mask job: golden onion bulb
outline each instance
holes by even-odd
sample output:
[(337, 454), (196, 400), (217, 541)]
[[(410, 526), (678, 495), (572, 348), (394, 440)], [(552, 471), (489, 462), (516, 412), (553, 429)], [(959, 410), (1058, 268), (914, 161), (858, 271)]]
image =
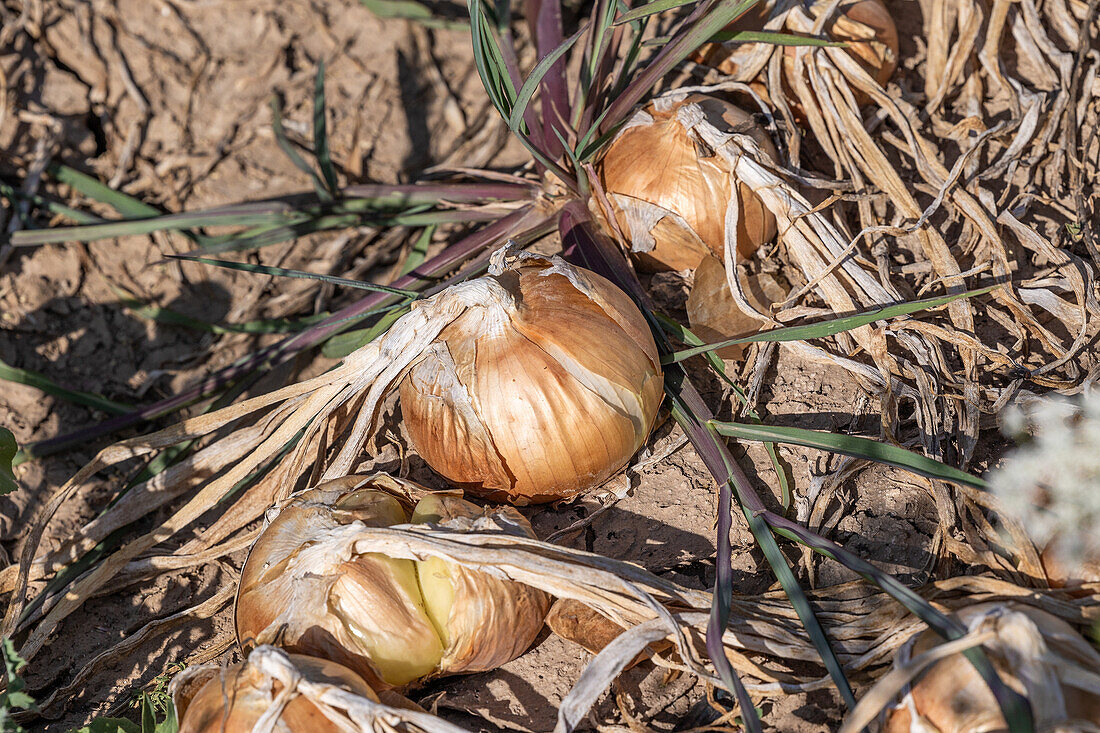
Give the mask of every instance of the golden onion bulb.
[(533, 537), (529, 523), (512, 507), (481, 509), (449, 493), (432, 493), (413, 484), (380, 474), (371, 477), (351, 476), (331, 481), (293, 497), (265, 528), (254, 545), (242, 571), (236, 607), (237, 633), (243, 647), (273, 643), (291, 651), (333, 659), (353, 669), (377, 690), (401, 687), (430, 676), (493, 669), (525, 652), (541, 628), (550, 600), (543, 592), (435, 558), (415, 561), (356, 550), (357, 533), (363, 527), (384, 527), (411, 522), (453, 524), (456, 518), (476, 519), (483, 516), (501, 520), (501, 525)]
[(662, 375), (654, 340), (639, 310), (623, 292), (596, 273), (528, 254), (515, 268), (483, 279), (487, 296), (452, 322), (410, 370), (399, 387), (402, 416), (411, 442), (429, 466), (453, 483), (481, 497), (518, 504), (541, 503), (565, 498), (599, 485), (622, 467), (643, 444), (654, 422), (662, 394)]
[[(1075, 723), (1095, 723), (1100, 720), (1100, 693), (1095, 682), (1083, 679), (1078, 670), (1100, 671), (1100, 654), (1066, 622), (1042, 610), (1019, 603), (981, 603), (959, 610), (957, 616), (970, 631), (992, 631), (995, 637), (982, 645), (1003, 682), (1030, 700), (1038, 730), (1077, 730)], [(992, 692), (967, 659), (957, 653), (936, 662), (925, 670), (912, 684), (904, 699), (887, 712), (885, 733), (907, 733), (918, 730), (928, 733), (965, 733), (1007, 730), (1007, 725)], [(936, 646), (942, 640), (927, 629), (906, 644), (895, 663), (901, 663)]]
[[(691, 330), (704, 342), (711, 343), (751, 335), (766, 323), (756, 315), (742, 310), (730, 292), (723, 263), (713, 257), (708, 256), (701, 262), (694, 275), (694, 280), (686, 305)], [(748, 275), (743, 284), (746, 299), (751, 306), (761, 313), (768, 313), (771, 305), (784, 299), (787, 294), (786, 289), (770, 274), (762, 272)], [(735, 344), (718, 349), (715, 353), (723, 359), (740, 359), (749, 344)]]
[(738, 196), (739, 216), (735, 235), (737, 252), (745, 258), (776, 235), (776, 219), (746, 184), (734, 185), (728, 165), (722, 157), (700, 148), (676, 116), (684, 105), (697, 104), (709, 121), (722, 131), (748, 134), (765, 154), (775, 159), (778, 155), (768, 135), (746, 112), (720, 99), (700, 94), (692, 94), (680, 99), (658, 98), (634, 115), (608, 148), (600, 164), (601, 179), (621, 231), (627, 237), (640, 268), (651, 271), (694, 269), (708, 253), (722, 258), (725, 246), (726, 213), (732, 195)]
[[(263, 716), (276, 706), (279, 693), (283, 691), (283, 682), (251, 659), (242, 663), (223, 668), (213, 665), (189, 668), (172, 680), (172, 692), (180, 733), (250, 733)], [(378, 697), (365, 681), (349, 669), (332, 661), (300, 655), (281, 655), (301, 677), (312, 682), (332, 685), (372, 701), (378, 701)], [(279, 715), (274, 729), (286, 733), (340, 733), (347, 730), (324, 714), (316, 702), (303, 695), (295, 695), (286, 704)]]

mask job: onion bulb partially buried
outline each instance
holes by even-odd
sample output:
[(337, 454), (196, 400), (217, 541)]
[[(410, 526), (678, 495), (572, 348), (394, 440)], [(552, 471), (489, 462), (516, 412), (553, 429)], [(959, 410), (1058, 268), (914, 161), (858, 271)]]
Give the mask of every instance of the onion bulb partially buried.
[[(288, 681), (296, 674), (309, 683), (332, 686), (358, 697), (377, 702), (379, 698), (361, 678), (349, 669), (332, 661), (300, 655), (287, 655), (269, 647), (263, 647), (245, 662), (227, 667), (208, 665), (187, 668), (173, 679), (171, 689), (180, 733), (250, 733), (263, 716), (274, 712)], [(315, 700), (294, 690), (287, 692), (288, 699), (277, 716), (274, 730), (290, 733), (340, 733), (349, 729), (329, 719)], [(266, 656), (272, 656), (277, 666), (259, 663)]]
[(599, 485), (624, 465), (649, 436), (662, 396), (662, 374), (653, 338), (640, 311), (622, 291), (596, 274), (561, 261), (520, 252), (515, 266), (476, 281), (486, 287), (483, 295), (445, 329), (408, 372), (399, 389), (402, 417), (411, 442), (427, 464), (454, 484), (482, 497), (519, 504), (538, 503), (566, 498)]
[(745, 111), (719, 99), (699, 94), (658, 97), (631, 118), (605, 152), (599, 170), (606, 194), (623, 235), (630, 240), (631, 249), (641, 269), (652, 271), (694, 269), (707, 254), (724, 255), (727, 210), (732, 196), (737, 196), (739, 214), (735, 237), (737, 252), (745, 258), (776, 235), (776, 218), (746, 185), (736, 183), (724, 159), (693, 138), (681, 121), (680, 115), (696, 107), (721, 132), (748, 134), (765, 154), (775, 160), (777, 153), (767, 134)]
[[(990, 632), (992, 637), (982, 645), (1002, 681), (1030, 700), (1037, 730), (1093, 730), (1076, 726), (1100, 722), (1100, 687), (1094, 675), (1100, 668), (1100, 654), (1066, 622), (1040, 609), (1017, 603), (982, 603), (962, 609), (956, 613), (970, 631)], [(912, 683), (903, 700), (888, 711), (884, 733), (964, 733), (1007, 730), (1007, 725), (992, 692), (967, 659), (957, 652), (931, 665)], [(901, 648), (894, 664), (903, 664), (941, 642), (931, 631), (923, 631)], [(1082, 670), (1092, 673), (1092, 677), (1080, 674)]]
[[(724, 266), (718, 259), (707, 256), (695, 271), (693, 284), (686, 305), (691, 331), (705, 342), (712, 343), (750, 335), (758, 330), (765, 322), (756, 315), (743, 310), (734, 299), (728, 285)], [(784, 299), (787, 291), (772, 275), (763, 272), (749, 275), (743, 284), (746, 301), (760, 313), (767, 314), (771, 305)], [(740, 359), (749, 344), (735, 344), (718, 349), (715, 353), (723, 359)]]
[(333, 659), (357, 672), (376, 690), (401, 687), (430, 676), (493, 669), (524, 653), (541, 628), (550, 600), (544, 592), (435, 558), (418, 561), (388, 557), (359, 547), (364, 527), (380, 528), (412, 522), (452, 525), (487, 517), (496, 529), (533, 537), (529, 523), (510, 506), (483, 510), (450, 493), (432, 493), (412, 483), (379, 474), (370, 477), (352, 476), (336, 479), (292, 497), (259, 536), (242, 570), (236, 609), (237, 634), (243, 647), (271, 643), (295, 652)]

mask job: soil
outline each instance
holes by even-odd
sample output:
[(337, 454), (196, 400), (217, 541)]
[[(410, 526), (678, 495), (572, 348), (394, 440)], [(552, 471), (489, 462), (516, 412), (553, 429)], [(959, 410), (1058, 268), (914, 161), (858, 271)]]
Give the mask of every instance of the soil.
[[(6, 180), (47, 159), (74, 167), (165, 211), (191, 210), (307, 190), (310, 182), (275, 146), (269, 100), (279, 97), (292, 141), (309, 141), (314, 70), (324, 61), (333, 158), (346, 181), (410, 182), (433, 165), (511, 168), (526, 159), (485, 101), (465, 32), (380, 19), (355, 0), (234, 0), (56, 0), (46, 4), (4, 1), (9, 15), (32, 14), (25, 30), (0, 30), (0, 71), (7, 100), (0, 117), (0, 171)], [(122, 302), (131, 297), (208, 322), (233, 323), (306, 316), (331, 310), (351, 297), (331, 287), (164, 260), (192, 248), (184, 236), (161, 235), (18, 249), (0, 269), (0, 362), (125, 405), (144, 405), (173, 394), (277, 337), (240, 334), (220, 335), (152, 320)], [(25, 672), (29, 687), (39, 701), (63, 690), (34, 728), (62, 732), (105, 714), (134, 716), (132, 698), (186, 663), (234, 659), (231, 595), (203, 619), (170, 617), (216, 596), (233, 582), (245, 555), (243, 550), (213, 563), (116, 587), (70, 616)], [(714, 581), (715, 486), (701, 461), (667, 418), (647, 449), (667, 458), (614, 479), (610, 488), (630, 491), (586, 527), (559, 537), (561, 543), (634, 562), (684, 586), (708, 590)], [(820, 482), (831, 495), (819, 523), (826, 535), (913, 583), (948, 570), (934, 541), (938, 508), (927, 486), (901, 470), (868, 466), (839, 482), (825, 480), (839, 461), (815, 450), (782, 447), (780, 451), (798, 495)], [(421, 704), (470, 729), (552, 730), (558, 704), (592, 655), (546, 632), (528, 653), (494, 672), (438, 681), (412, 694)], [(790, 349), (770, 352), (757, 407), (770, 423), (879, 436), (878, 406), (842, 368), (810, 362)], [(704, 686), (643, 663), (624, 676), (591, 715), (591, 725), (670, 730), (698, 725)], [(304, 238), (258, 251), (255, 262), (382, 281), (391, 276), (405, 243), (365, 229)], [(19, 558), (25, 529), (55, 490), (109, 442), (103, 437), (16, 467), (20, 490), (0, 499), (0, 566)], [(110, 414), (6, 381), (0, 383), (0, 422), (24, 445), (98, 425)], [(841, 710), (837, 696), (827, 692), (785, 697), (766, 712), (777, 731), (818, 731), (836, 728)], [(49, 544), (101, 512), (124, 473), (104, 472), (60, 511), (49, 527)], [(749, 595), (771, 590), (774, 580), (742, 519), (732, 531), (737, 591)], [(547, 537), (592, 513), (599, 503), (590, 496), (569, 505), (527, 510), (539, 537)], [(737, 448), (759, 489), (780, 506), (770, 459), (760, 444)], [(807, 561), (792, 551), (802, 582), (819, 587), (853, 579), (853, 574), (833, 562)], [(74, 682), (74, 675), (95, 655), (160, 620), (163, 624), (117, 659)], [(675, 276), (660, 276), (649, 284), (665, 308), (683, 321), (686, 285)], [(915, 52), (921, 21), (916, 3), (889, 2), (902, 22), (902, 56)], [(697, 371), (706, 398), (725, 417), (734, 409), (717, 379)], [(982, 471), (1004, 446), (989, 432), (972, 469)], [(50, 193), (98, 214), (112, 214), (62, 185)], [(269, 380), (317, 369), (331, 362), (299, 360)], [(439, 482), (414, 458), (410, 478)], [(196, 535), (197, 528), (170, 541), (176, 547)]]

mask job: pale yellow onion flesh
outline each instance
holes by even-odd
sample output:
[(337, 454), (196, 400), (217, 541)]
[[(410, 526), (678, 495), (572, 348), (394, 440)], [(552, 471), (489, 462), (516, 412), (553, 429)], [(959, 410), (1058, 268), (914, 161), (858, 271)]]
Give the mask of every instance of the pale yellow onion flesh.
[[(694, 280), (686, 305), (690, 327), (693, 333), (705, 342), (710, 343), (747, 336), (759, 330), (766, 322), (757, 315), (743, 310), (732, 297), (727, 281), (725, 268), (719, 260), (708, 256), (701, 262), (694, 275)], [(755, 273), (748, 276), (744, 285), (745, 295), (750, 305), (763, 314), (769, 313), (769, 306), (784, 299), (787, 294), (786, 289), (769, 273)], [(723, 359), (741, 359), (749, 344), (737, 344), (718, 349), (715, 353)]]
[[(1100, 654), (1066, 622), (1042, 610), (1020, 603), (982, 603), (959, 610), (956, 615), (972, 630), (990, 628), (996, 631), (996, 639), (983, 645), (1002, 680), (1030, 700), (1039, 730), (1049, 730), (1058, 725), (1075, 721), (1100, 722), (1100, 689), (1082, 689), (1067, 681), (1075, 677), (1074, 668), (1096, 673), (1100, 668)], [(992, 693), (967, 659), (960, 654), (954, 654), (937, 662), (923, 672), (902, 701), (888, 712), (884, 733), (965, 733), (1006, 730), (1006, 722)], [(915, 656), (932, 648), (942, 640), (927, 629), (915, 638), (910, 655)]]
[(404, 686), (432, 675), (493, 669), (525, 651), (540, 630), (550, 599), (542, 592), (431, 558), (421, 561), (396, 559), (375, 553), (357, 553), (353, 547), (358, 526), (384, 527), (411, 521), (405, 507), (412, 509), (411, 522), (453, 523), (454, 518), (473, 519), (487, 514), (502, 519), (519, 534), (534, 536), (527, 521), (510, 507), (482, 510), (451, 494), (433, 494), (406, 481), (404, 496), (393, 496), (392, 478), (376, 476), (338, 479), (293, 497), (262, 532), (243, 568), (236, 611), (238, 637), (244, 647), (273, 643), (289, 650), (334, 659), (354, 670), (378, 690)]
[[(671, 103), (666, 99), (655, 100), (634, 115), (608, 148), (600, 164), (600, 177), (621, 231), (630, 241), (632, 253), (641, 268), (652, 271), (694, 269), (706, 254), (723, 255), (727, 206), (734, 190), (729, 169), (722, 158), (701, 150), (676, 118), (676, 110), (686, 104), (698, 104), (709, 119), (725, 131), (749, 135), (765, 154), (776, 160), (777, 153), (769, 137), (746, 112), (722, 100), (697, 93)], [(740, 209), (736, 233), (736, 251), (745, 258), (776, 235), (775, 217), (743, 183), (735, 187)]]
[(564, 499), (599, 485), (624, 465), (649, 436), (662, 396), (662, 377), (656, 347), (641, 312), (623, 292), (595, 273), (532, 256), (525, 263), (492, 279), (488, 293), (496, 300), (473, 305), (445, 329), (400, 385), (400, 401), (405, 428), (419, 455), (437, 472), (466, 491), (487, 498), (519, 505)]
[[(180, 722), (179, 733), (250, 733), (281, 690), (280, 682), (271, 679), (254, 666), (245, 662), (221, 669), (208, 668), (172, 683), (177, 717)], [(292, 654), (290, 659), (297, 671), (311, 680), (335, 685), (374, 701), (379, 700), (369, 685), (351, 670), (334, 662), (318, 658)], [(340, 733), (346, 729), (333, 722), (310, 700), (302, 696), (296, 696), (287, 703), (279, 717), (276, 729), (288, 733)]]

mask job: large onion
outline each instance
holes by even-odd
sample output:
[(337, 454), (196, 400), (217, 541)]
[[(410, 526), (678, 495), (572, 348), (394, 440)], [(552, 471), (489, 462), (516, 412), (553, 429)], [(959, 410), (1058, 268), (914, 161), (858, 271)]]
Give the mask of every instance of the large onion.
[(486, 293), (442, 332), (400, 384), (400, 401), (405, 425), (416, 450), (435, 471), (468, 491), (487, 498), (521, 504), (545, 502), (568, 497), (598, 485), (623, 466), (643, 443), (652, 427), (662, 395), (661, 369), (654, 341), (640, 312), (625, 294), (601, 276), (561, 262), (528, 255), (516, 267), (482, 279)]
[(381, 474), (370, 477), (352, 476), (331, 481), (293, 497), (263, 531), (251, 551), (242, 572), (236, 610), (237, 636), (245, 648), (257, 644), (275, 644), (292, 651), (333, 659), (353, 669), (378, 690), (403, 686), (428, 676), (493, 669), (523, 653), (541, 628), (550, 600), (543, 592), (435, 559), (412, 561), (356, 550), (356, 537), (361, 528), (428, 522), (454, 525), (456, 519), (497, 518), (501, 526), (533, 536), (527, 521), (510, 506), (483, 510), (449, 493), (432, 493), (415, 485)]
[[(1030, 700), (1038, 730), (1077, 730), (1073, 723), (1100, 722), (1100, 686), (1095, 676), (1100, 667), (1100, 655), (1067, 623), (1039, 609), (1019, 603), (982, 603), (959, 610), (957, 615), (971, 631), (990, 631), (993, 638), (982, 645), (1002, 680)], [(908, 733), (919, 730), (926, 733), (965, 733), (1007, 730), (1007, 725), (992, 693), (970, 663), (960, 654), (954, 654), (933, 664), (914, 682), (902, 701), (889, 711), (884, 733)], [(936, 646), (940, 641), (930, 630), (913, 637), (899, 653), (896, 663), (902, 663)], [(1091, 680), (1079, 670), (1093, 673)]]
[(653, 271), (694, 269), (707, 254), (724, 255), (727, 207), (732, 196), (738, 196), (739, 216), (735, 235), (737, 252), (746, 257), (776, 235), (775, 217), (746, 185), (735, 183), (723, 158), (714, 154), (690, 136), (676, 115), (686, 105), (696, 105), (713, 125), (724, 132), (738, 132), (750, 136), (765, 154), (773, 158), (777, 155), (771, 140), (746, 112), (720, 99), (693, 93), (683, 98), (659, 97), (633, 116), (606, 151), (599, 168), (603, 184), (619, 225), (641, 268)]
[[(283, 682), (250, 661), (223, 668), (212, 665), (189, 668), (173, 679), (172, 690), (180, 733), (250, 733), (259, 720), (275, 706), (277, 697), (283, 690)], [(376, 694), (359, 676), (345, 667), (332, 661), (300, 655), (289, 655), (284, 657), (299, 675), (313, 682), (332, 685), (372, 701), (378, 701)], [(347, 729), (328, 718), (313, 700), (297, 694), (289, 700), (276, 719), (276, 726), (272, 729), (288, 733), (341, 733)]]

